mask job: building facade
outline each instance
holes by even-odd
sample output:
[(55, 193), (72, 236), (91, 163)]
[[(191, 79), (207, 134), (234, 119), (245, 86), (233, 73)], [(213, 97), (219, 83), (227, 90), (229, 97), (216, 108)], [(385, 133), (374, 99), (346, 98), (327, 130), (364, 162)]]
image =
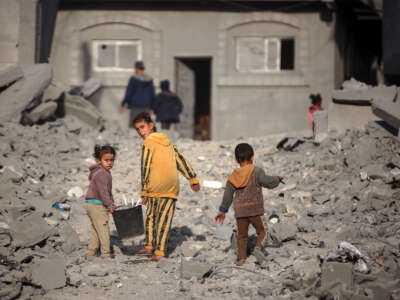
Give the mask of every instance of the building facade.
[(119, 9), (86, 9), (62, 7), (58, 12), (51, 57), (55, 80), (71, 86), (76, 86), (91, 77), (99, 78), (103, 83), (103, 87), (93, 100), (103, 112), (106, 118), (116, 120), (126, 127), (127, 116), (121, 116), (118, 111), (129, 78), (132, 74), (134, 61), (143, 60), (146, 65), (146, 72), (153, 77), (156, 87), (161, 79), (169, 79), (173, 88), (183, 100), (184, 110), (179, 130), (186, 137), (210, 138), (217, 140), (236, 138), (242, 136), (256, 136), (309, 129), (306, 112), (309, 105), (309, 94), (318, 92), (328, 100), (335, 83), (334, 73), (335, 63), (334, 17), (324, 21), (323, 13), (330, 12), (324, 4), (288, 13), (277, 10), (241, 11), (196, 9), (160, 8), (155, 4), (151, 9), (135, 9), (134, 5)]

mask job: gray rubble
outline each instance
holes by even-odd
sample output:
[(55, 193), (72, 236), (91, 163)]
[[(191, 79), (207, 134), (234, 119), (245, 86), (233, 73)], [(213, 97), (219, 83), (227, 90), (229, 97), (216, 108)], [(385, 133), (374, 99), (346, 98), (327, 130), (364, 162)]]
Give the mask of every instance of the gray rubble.
[[(114, 199), (121, 204), (124, 198), (136, 202), (139, 198), (141, 140), (134, 131), (118, 127), (114, 123), (101, 121), (101, 117), (83, 97), (72, 96), (51, 84), (44, 92), (43, 98), (30, 109), (48, 102), (70, 101), (77, 110), (26, 126), (21, 125), (18, 118), (0, 120), (0, 299), (161, 299), (224, 299), (390, 299), (400, 299), (400, 216), (400, 194), (399, 187), (400, 173), (399, 140), (377, 122), (370, 122), (364, 129), (348, 130), (343, 133), (328, 132), (319, 145), (307, 142), (300, 143), (291, 151), (277, 151), (276, 146), (283, 136), (270, 136), (245, 139), (256, 149), (255, 164), (265, 169), (268, 175), (282, 175), (286, 184), (271, 190), (263, 190), (266, 210), (264, 218), (269, 234), (264, 252), (255, 250), (256, 236), (253, 227), (249, 232), (248, 257), (244, 266), (235, 266), (236, 224), (232, 210), (227, 214), (224, 224), (219, 227), (213, 223), (225, 189), (203, 187), (199, 193), (193, 193), (185, 179), (181, 176), (181, 190), (169, 239), (168, 256), (156, 264), (136, 255), (142, 244), (143, 236), (121, 240), (110, 217), (113, 260), (104, 260), (99, 257), (84, 258), (90, 236), (90, 223), (84, 207), (84, 194), (88, 186), (88, 169), (94, 144), (110, 143), (117, 148), (117, 159), (112, 171)], [(200, 180), (223, 182), (236, 166), (232, 157), (235, 145), (243, 140), (196, 142), (176, 136), (175, 143), (190, 161)], [(0, 93), (0, 98), (18, 83), (21, 79)]]

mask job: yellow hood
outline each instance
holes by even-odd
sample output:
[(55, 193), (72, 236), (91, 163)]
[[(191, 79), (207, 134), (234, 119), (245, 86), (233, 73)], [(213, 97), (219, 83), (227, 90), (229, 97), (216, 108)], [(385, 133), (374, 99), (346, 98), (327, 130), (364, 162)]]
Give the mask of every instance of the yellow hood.
[(233, 171), (231, 175), (229, 176), (228, 180), (237, 188), (242, 188), (247, 186), (251, 176), (255, 168), (254, 164), (250, 164), (243, 167), (241, 167)]

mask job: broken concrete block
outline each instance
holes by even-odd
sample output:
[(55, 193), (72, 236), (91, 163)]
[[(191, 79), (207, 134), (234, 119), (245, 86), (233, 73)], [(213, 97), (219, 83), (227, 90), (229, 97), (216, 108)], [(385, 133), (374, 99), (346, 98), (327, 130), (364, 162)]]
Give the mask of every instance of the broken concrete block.
[(25, 114), (24, 117), (32, 123), (36, 123), (39, 121), (44, 121), (54, 116), (58, 106), (56, 102), (50, 101), (51, 102), (46, 102), (41, 104), (36, 107), (31, 111), (30, 112)]
[(78, 96), (74, 96), (67, 94), (64, 101), (65, 113), (67, 115), (72, 115), (89, 125), (95, 128), (103, 126), (104, 121), (101, 114), (95, 106), (88, 101), (83, 98)]
[(353, 282), (354, 278), (353, 273), (353, 267), (351, 263), (325, 262), (322, 267), (321, 286), (323, 288), (328, 288), (333, 286), (337, 283), (340, 283), (344, 285), (349, 289), (353, 289)]
[(24, 76), (22, 69), (19, 65), (14, 65), (7, 68), (0, 70), (0, 88), (7, 86), (12, 83), (16, 81)]
[(225, 226), (217, 226), (215, 232), (216, 237), (229, 241), (230, 241), (233, 233), (233, 229), (231, 227)]
[(295, 239), (296, 238), (297, 228), (295, 225), (281, 222), (282, 223), (278, 223), (271, 227), (271, 236), (273, 236), (275, 240), (279, 242), (283, 242)]
[(83, 189), (78, 186), (76, 186), (72, 188), (67, 192), (68, 197), (74, 197), (79, 198), (83, 196), (84, 194)]
[(297, 278), (301, 278), (304, 287), (310, 287), (314, 285), (319, 279), (319, 277), (321, 273), (320, 263), (318, 259), (316, 258), (310, 258), (312, 259), (304, 260), (298, 259), (294, 261), (293, 268), (294, 274)]
[(95, 92), (101, 88), (102, 84), (102, 83), (99, 79), (93, 78), (91, 78), (89, 79), (83, 83), (81, 91), (81, 95), (85, 98), (87, 99), (91, 97)]
[(372, 112), (377, 116), (393, 127), (397, 129), (398, 128), (400, 128), (400, 97), (398, 96), (395, 100), (397, 101), (373, 101), (371, 105)]
[(66, 254), (70, 254), (74, 251), (79, 248), (80, 244), (80, 240), (78, 235), (74, 229), (68, 224), (65, 224), (60, 232), (60, 234), (63, 240), (62, 249)]
[(358, 105), (370, 105), (372, 101), (392, 101), (395, 99), (397, 92), (396, 86), (377, 86), (379, 87), (374, 87), (358, 89), (334, 90), (332, 96), (334, 102), (336, 103)]
[(182, 246), (182, 254), (186, 257), (194, 257), (198, 255), (200, 251), (204, 248), (204, 244), (203, 243), (195, 242), (185, 242)]
[(23, 247), (30, 247), (35, 245), (46, 239), (54, 233), (54, 229), (46, 223), (39, 213), (34, 213), (22, 216), (10, 224), (10, 232), (12, 236), (14, 243)]
[(45, 259), (40, 261), (32, 266), (32, 280), (42, 286), (46, 290), (50, 290), (64, 287), (66, 284), (66, 266), (65, 262), (61, 257), (56, 259)]
[(24, 78), (20, 80), (0, 94), (0, 104), (2, 108), (0, 111), (0, 120), (19, 122), (20, 120), (21, 112), (25, 110), (33, 99), (39, 96), (50, 83), (52, 78), (52, 70), (50, 64), (37, 64), (31, 65), (23, 66)]
[(211, 267), (212, 266), (205, 263), (196, 262), (192, 261), (187, 261), (183, 259), (182, 258), (180, 272), (181, 278), (186, 279), (190, 279), (194, 277), (199, 279), (204, 277), (207, 273), (211, 272)]

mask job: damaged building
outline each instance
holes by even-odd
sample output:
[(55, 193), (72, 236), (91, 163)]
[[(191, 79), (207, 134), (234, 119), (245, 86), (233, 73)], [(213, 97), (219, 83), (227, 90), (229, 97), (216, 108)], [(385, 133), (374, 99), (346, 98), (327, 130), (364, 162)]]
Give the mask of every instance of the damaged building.
[[(19, 6), (13, 0), (10, 4), (11, 13), (22, 19), (18, 37), (17, 28), (9, 28), (5, 41), (8, 52), (18, 43), (18, 51), (2, 60), (11, 63), (19, 57), (37, 62), (51, 61), (55, 81), (71, 88), (78, 86), (90, 78), (96, 78), (102, 82), (102, 89), (90, 99), (104, 114), (106, 118), (126, 126), (128, 117), (118, 112), (135, 60), (145, 60), (147, 73), (153, 77), (157, 88), (161, 79), (170, 79), (173, 88), (182, 99), (184, 106), (179, 130), (183, 136), (199, 138), (199, 132), (205, 132), (202, 138), (218, 140), (251, 135), (259, 136), (307, 129), (307, 111), (310, 93), (320, 93), (331, 116), (329, 128), (343, 130), (351, 124), (345, 110), (330, 106), (332, 90), (339, 88), (342, 82), (351, 78), (370, 84), (382, 83), (382, 14), (383, 6), (381, 1), (242, 1), (130, 1), (84, 0), (35, 1), (27, 0)], [(358, 127), (373, 118), (370, 112), (360, 109)], [(25, 10), (28, 4), (42, 9)]]
[[(358, 0), (207, 1), (53, 0), (2, 0), (0, 4), (0, 235), (0, 299), (226, 299), (358, 299), (365, 300), (400, 299), (400, 165), (398, 129), (400, 125), (399, 65), (397, 60), (400, 50), (394, 41), (400, 29), (398, 1)], [(84, 205), (94, 144), (111, 144), (117, 151), (113, 175), (113, 196), (118, 209), (140, 200), (140, 157), (142, 140), (117, 111), (136, 59), (143, 59), (154, 82), (168, 78), (186, 106), (178, 136), (174, 131), (166, 132), (191, 164), (201, 184), (200, 193), (194, 193), (183, 179), (169, 238), (167, 256), (156, 263), (137, 255), (143, 244), (143, 235), (125, 238), (110, 216), (112, 260), (85, 256), (90, 236), (90, 222)], [(243, 142), (251, 143), (255, 151), (255, 165), (264, 168), (267, 174), (283, 176), (283, 182), (275, 189), (263, 191), (265, 210), (263, 221), (268, 230), (264, 252), (256, 250), (255, 230), (249, 230), (247, 261), (243, 266), (236, 265), (237, 238), (234, 214), (229, 210), (223, 225), (213, 223), (224, 193), (224, 182), (237, 166), (233, 159), (235, 146)], [(324, 111), (315, 112), (315, 137), (310, 138), (303, 133), (308, 130), (307, 112), (310, 93), (322, 93)]]

